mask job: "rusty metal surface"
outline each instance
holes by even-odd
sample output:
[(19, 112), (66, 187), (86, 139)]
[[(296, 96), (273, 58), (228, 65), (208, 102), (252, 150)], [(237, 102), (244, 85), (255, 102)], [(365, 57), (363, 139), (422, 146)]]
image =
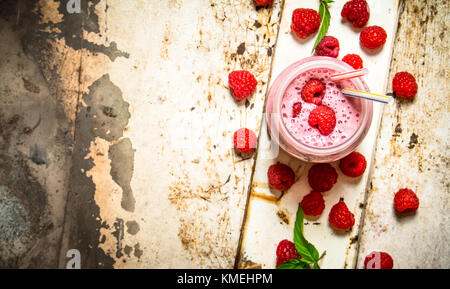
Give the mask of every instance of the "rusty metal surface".
[[(84, 200), (83, 209), (77, 213), (89, 220), (83, 224), (80, 236), (85, 243), (87, 249), (97, 247), (98, 238), (88, 238), (97, 235), (97, 228), (92, 201), (89, 197), (89, 193), (73, 172), (78, 162), (82, 162), (75, 153), (84, 147), (75, 142), (79, 138), (75, 126), (77, 116), (85, 87), (91, 80), (82, 77), (83, 65), (83, 56), (92, 54), (103, 60), (108, 59), (112, 61), (119, 57), (127, 57), (127, 54), (117, 50), (114, 42), (102, 43), (90, 41), (84, 34), (99, 32), (98, 21), (94, 9), (98, 1), (83, 2), (83, 14), (70, 14), (60, 1), (2, 1), (1, 6), (1, 32), (4, 40), (1, 44), (2, 75), (1, 88), (2, 159), (0, 184), (1, 190), (2, 233), (0, 243), (0, 267), (58, 267), (60, 257), (64, 268), (65, 249), (62, 236), (73, 228), (67, 225), (67, 220), (78, 220), (65, 214), (67, 199), (75, 195), (77, 202), (72, 202), (75, 206)], [(89, 260), (89, 254), (84, 254), (85, 260)], [(103, 65), (96, 68), (100, 73)], [(74, 248), (84, 245), (76, 244)]]
[(50, 21), (57, 20), (50, 16), (46, 18), (30, 13), (35, 5), (28, 1), (2, 1), (0, 5), (0, 64), (0, 250), (0, 267), (15, 268), (39, 267), (44, 268), (56, 267), (60, 246), (63, 227), (64, 211), (69, 181), (68, 174), (73, 141), (73, 122), (77, 95), (76, 88), (78, 81), (65, 77), (77, 69), (73, 61), (78, 55), (67, 50), (57, 51), (51, 43), (46, 41), (46, 32), (40, 31)]
[[(408, 71), (416, 77), (419, 87), (418, 92), (413, 101), (396, 101), (394, 105), (386, 106), (378, 140), (371, 188), (369, 192), (366, 214), (360, 247), (358, 267), (362, 267), (365, 256), (373, 250), (382, 250), (390, 253), (394, 260), (394, 268), (450, 268), (449, 225), (449, 131), (450, 95), (448, 91), (448, 43), (449, 5), (448, 1), (404, 1), (393, 57), (389, 79), (389, 84), (397, 71)], [(399, 189), (409, 187), (416, 192), (420, 200), (420, 206), (416, 213), (407, 215), (396, 214), (393, 205), (393, 196)], [(390, 85), (387, 91), (393, 91)]]

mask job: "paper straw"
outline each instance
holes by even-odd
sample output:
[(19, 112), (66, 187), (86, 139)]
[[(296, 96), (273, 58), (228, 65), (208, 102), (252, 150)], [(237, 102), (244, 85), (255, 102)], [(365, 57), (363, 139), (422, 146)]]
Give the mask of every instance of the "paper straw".
[(335, 82), (338, 81), (349, 79), (357, 77), (361, 77), (368, 73), (368, 72), (367, 68), (361, 68), (363, 69), (359, 69), (351, 71), (335, 74), (330, 76), (331, 80)]
[(346, 96), (361, 98), (379, 102), (387, 104), (391, 102), (393, 98), (389, 96), (381, 95), (368, 92), (351, 89), (347, 88), (343, 88), (342, 90), (342, 94)]

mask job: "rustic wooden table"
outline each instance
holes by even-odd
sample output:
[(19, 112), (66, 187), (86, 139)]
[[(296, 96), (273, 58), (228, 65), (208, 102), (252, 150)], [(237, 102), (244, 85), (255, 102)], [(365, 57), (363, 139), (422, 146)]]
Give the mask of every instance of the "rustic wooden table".
[[(292, 10), (298, 7), (318, 8), (319, 0), (276, 1), (269, 8), (257, 8), (251, 0), (139, 1), (98, 0), (82, 2), (80, 14), (55, 0), (26, 1), (5, 1), (0, 4), (0, 76), (0, 267), (66, 267), (68, 250), (77, 249), (81, 254), (81, 267), (150, 268), (274, 268), (276, 243), (285, 238), (291, 239), (298, 201), (308, 192), (305, 177), (310, 165), (281, 154), (278, 158), (295, 168), (297, 183), (286, 193), (269, 190), (265, 174), (268, 166), (277, 160), (267, 157), (269, 141), (263, 112), (267, 90), (274, 79), (288, 64), (310, 55), (313, 39), (300, 42), (291, 36), (289, 25)], [(340, 11), (345, 1), (337, 0), (331, 6), (332, 19), (329, 34), (338, 37), (341, 43), (341, 56), (351, 52), (361, 54), (370, 72), (366, 79), (372, 91), (383, 93), (392, 92), (391, 81), (395, 72), (408, 70), (416, 77), (420, 89), (413, 101), (397, 101), (389, 106), (376, 105), (370, 132), (358, 149), (368, 158), (369, 169), (356, 181), (339, 174), (338, 184), (325, 195), (327, 207), (319, 220), (305, 220), (305, 234), (326, 256), (321, 262), (323, 268), (361, 268), (363, 258), (372, 250), (385, 250), (393, 256), (395, 268), (450, 268), (449, 225), (449, 102), (447, 65), (448, 47), (448, 1), (391, 0), (369, 1), (371, 16), (369, 24), (384, 26), (389, 38), (381, 52), (369, 53), (358, 46), (358, 33), (340, 19)], [(246, 68), (254, 73), (258, 81), (257, 91), (249, 100), (237, 102), (230, 96), (227, 80), (228, 72)], [(342, 197), (356, 215), (356, 224), (351, 232), (339, 235), (330, 228), (326, 219), (331, 205)], [(247, 127), (259, 133), (258, 154), (244, 161), (233, 152), (232, 135), (239, 127)], [(401, 187), (411, 187), (422, 201), (415, 215), (398, 216), (392, 206), (393, 194)]]

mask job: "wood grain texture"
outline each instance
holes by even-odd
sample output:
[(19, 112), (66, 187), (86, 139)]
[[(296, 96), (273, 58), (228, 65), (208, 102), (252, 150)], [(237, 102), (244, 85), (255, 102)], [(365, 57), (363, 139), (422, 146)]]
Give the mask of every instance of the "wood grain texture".
[[(311, 164), (294, 159), (282, 151), (275, 159), (270, 152), (270, 140), (264, 123), (260, 136), (257, 161), (251, 188), (246, 220), (244, 227), (238, 266), (244, 267), (250, 262), (259, 264), (264, 268), (274, 268), (276, 261), (275, 253), (278, 242), (284, 239), (292, 239), (293, 230), (298, 204), (311, 190), (307, 180), (307, 175)], [(340, 172), (337, 161), (331, 164), (338, 170), (338, 181), (330, 191), (323, 193), (326, 208), (319, 218), (306, 218), (304, 231), (306, 238), (316, 246), (320, 252), (327, 251), (327, 255), (322, 260), (320, 265), (324, 268), (354, 268), (356, 261), (360, 224), (363, 215), (365, 198), (370, 176), (375, 144), (383, 107), (379, 104), (375, 104), (371, 127), (363, 142), (356, 149), (367, 157), (368, 168), (362, 177), (354, 179), (347, 177)], [(372, 92), (381, 93), (386, 87), (390, 61), (397, 23), (398, 11), (398, 1), (386, 1), (371, 2), (371, 17), (368, 25), (382, 23), (388, 34), (387, 41), (383, 48), (377, 51), (368, 51), (361, 48), (359, 44), (359, 32), (343, 21), (340, 15), (343, 3), (337, 1), (330, 5), (331, 23), (328, 35), (336, 36), (340, 42), (340, 58), (349, 53), (358, 53), (364, 60), (364, 65), (370, 72), (364, 78)], [(300, 41), (291, 34), (290, 28), (292, 11), (300, 7), (317, 9), (319, 2), (311, 0), (300, 3), (296, 1), (285, 1), (279, 36), (275, 52), (271, 84), (280, 72), (294, 62), (311, 55), (311, 51), (315, 38), (313, 37)], [(281, 192), (270, 189), (267, 183), (267, 170), (269, 166), (278, 161), (288, 164), (296, 173), (296, 182), (287, 192)], [(333, 229), (328, 222), (328, 214), (332, 206), (338, 202), (342, 197), (349, 208), (355, 215), (355, 224), (351, 232), (342, 233)]]
[[(0, 267), (65, 267), (67, 249), (80, 249), (83, 268), (232, 268), (235, 264), (246, 202), (249, 203), (236, 265), (242, 268), (274, 267), (276, 243), (284, 238), (291, 239), (297, 204), (309, 190), (305, 176), (310, 165), (281, 154), (279, 159), (295, 169), (297, 181), (291, 191), (284, 193), (269, 190), (266, 180), (266, 169), (274, 160), (265, 158), (268, 140), (263, 110), (273, 60), (274, 77), (291, 62), (310, 55), (313, 39), (299, 43), (290, 36), (290, 14), (295, 5), (317, 9), (319, 0), (277, 0), (268, 8), (255, 7), (252, 0), (150, 0), (129, 1), (109, 0), (81, 1), (82, 13), (69, 14), (62, 0), (6, 0), (0, 7), (0, 51), (0, 226), (5, 229), (0, 236)], [(382, 93), (397, 71), (409, 70), (418, 79), (419, 91), (414, 101), (398, 101), (386, 107), (378, 140), (377, 121), (359, 150), (370, 157), (377, 142), (372, 185), (364, 205), (366, 186), (371, 174), (369, 170), (360, 180), (351, 180), (340, 174), (338, 184), (326, 196), (327, 208), (320, 220), (306, 219), (305, 234), (321, 251), (328, 250), (322, 266), (336, 268), (362, 266), (364, 256), (373, 250), (387, 251), (393, 256), (396, 268), (449, 268), (449, 142), (448, 43), (449, 3), (444, 0), (426, 1), (402, 0), (398, 37), (394, 39), (398, 1), (369, 1), (372, 15), (370, 25), (380, 25), (388, 29), (388, 42), (378, 54), (367, 54), (356, 46), (358, 32), (340, 20), (341, 0), (332, 4), (332, 25), (329, 33), (341, 39), (341, 54), (361, 53), (370, 72), (366, 79), (372, 91)], [(356, 228), (349, 234), (337, 234), (327, 225), (328, 208), (342, 196), (363, 226), (359, 236)], [(258, 81), (257, 92), (247, 101), (236, 102), (229, 93), (227, 74), (235, 69), (247, 69), (254, 73)], [(239, 127), (248, 127), (261, 135), (258, 157), (243, 160), (233, 151), (232, 134)], [(421, 206), (416, 214), (405, 216), (396, 215), (392, 206), (393, 195), (400, 187), (411, 187), (419, 195)], [(388, 79), (390, 49), (394, 43), (395, 47)], [(381, 108), (378, 104), (375, 115), (381, 116)]]
[[(118, 47), (124, 56), (114, 59), (86, 51), (82, 57), (82, 88), (75, 149), (77, 162), (73, 167), (74, 190), (80, 187), (84, 194), (78, 196), (73, 192), (73, 197), (69, 203), (64, 249), (81, 247), (88, 260), (84, 267), (211, 268), (233, 268), (254, 159), (243, 160), (234, 153), (232, 140), (234, 131), (242, 127), (259, 131), (272, 55), (277, 33), (282, 1), (276, 1), (268, 8), (256, 8), (253, 1), (209, 1), (205, 0), (185, 1), (107, 1), (92, 4), (88, 10), (98, 21), (98, 28), (95, 32), (84, 31), (83, 39), (101, 45)], [(257, 92), (247, 100), (237, 102), (230, 94), (227, 77), (230, 71), (242, 69), (250, 70), (258, 80)], [(90, 233), (81, 231), (87, 227)]]
[[(396, 100), (394, 105), (386, 106), (378, 140), (373, 179), (369, 195), (360, 248), (358, 267), (362, 267), (365, 256), (373, 250), (389, 251), (394, 260), (394, 268), (450, 268), (449, 225), (449, 144), (450, 102), (448, 67), (448, 34), (449, 12), (448, 1), (427, 1), (410, 0), (402, 2), (402, 8), (389, 79), (388, 91), (392, 91), (391, 81), (396, 72), (408, 71), (414, 75), (420, 88), (414, 100)], [(403, 215), (395, 213), (393, 206), (393, 199), (395, 192), (404, 187), (410, 188), (416, 192), (420, 200), (420, 207), (415, 214)]]

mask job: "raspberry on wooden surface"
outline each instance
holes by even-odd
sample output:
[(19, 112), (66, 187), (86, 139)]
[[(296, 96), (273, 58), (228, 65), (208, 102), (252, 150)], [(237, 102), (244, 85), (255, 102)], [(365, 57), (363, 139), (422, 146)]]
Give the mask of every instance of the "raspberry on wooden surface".
[(376, 49), (384, 45), (386, 41), (387, 37), (386, 31), (381, 27), (379, 26), (370, 26), (363, 29), (360, 34), (360, 41), (361, 45), (369, 49)]
[(259, 6), (264, 6), (269, 5), (273, 3), (273, 0), (254, 0), (255, 4)]
[(312, 191), (312, 192), (304, 196), (301, 202), (301, 206), (305, 215), (316, 216), (320, 215), (323, 211), (325, 207), (325, 202), (323, 197), (321, 193), (319, 192)]
[(295, 180), (295, 175), (292, 169), (288, 166), (279, 162), (270, 166), (267, 173), (269, 185), (273, 188), (279, 190), (286, 190), (290, 188), (294, 182)]
[(245, 154), (249, 154), (253, 153), (256, 149), (257, 143), (257, 138), (256, 134), (252, 131), (246, 128), (241, 128), (234, 133), (233, 137), (234, 145), (235, 149), (241, 153)]
[(312, 9), (298, 8), (293, 11), (292, 18), (291, 30), (294, 31), (297, 36), (302, 39), (306, 38), (316, 32), (319, 28), (321, 23), (321, 19), (319, 13)]
[(337, 181), (338, 175), (334, 167), (327, 163), (322, 163), (318, 164), (314, 164), (310, 169), (308, 173), (308, 182), (311, 187), (314, 191), (320, 192), (324, 192), (330, 190)]
[(336, 229), (341, 230), (347, 230), (353, 227), (353, 226), (355, 222), (353, 213), (349, 211), (344, 201), (339, 201), (338, 203), (334, 205), (330, 211), (329, 216), (329, 221), (332, 226)]
[(395, 195), (394, 198), (394, 203), (395, 209), (399, 212), (405, 212), (403, 213), (413, 212), (417, 210), (419, 206), (419, 200), (416, 194), (412, 190), (407, 188), (402, 188), (404, 189), (400, 189)]
[(363, 68), (363, 62), (362, 58), (359, 55), (355, 54), (348, 54), (344, 56), (342, 60), (351, 66), (356, 69), (360, 69)]
[(345, 3), (341, 12), (341, 16), (349, 21), (353, 26), (357, 28), (361, 28), (365, 26), (369, 20), (370, 14), (369, 6), (365, 0), (353, 0)]
[(353, 177), (358, 177), (362, 175), (365, 171), (367, 164), (366, 160), (364, 156), (358, 152), (353, 152), (348, 155), (342, 159), (340, 161), (339, 166), (341, 170), (346, 176)]
[(300, 259), (301, 259), (301, 257), (298, 253), (293, 242), (290, 241), (285, 239), (285, 240), (280, 241), (280, 242), (277, 247), (276, 253), (277, 257), (276, 267), (277, 267), (286, 262), (295, 258), (296, 257)]
[(330, 57), (337, 58), (339, 54), (340, 47), (338, 39), (332, 36), (324, 36), (322, 40), (320, 41), (315, 50), (315, 54), (318, 56), (326, 56)]
[(397, 73), (396, 73), (393, 79), (393, 89), (397, 97), (405, 98), (409, 99), (414, 97), (417, 92), (418, 88), (416, 81), (414, 76), (408, 72), (399, 72)]
[(230, 73), (228, 77), (230, 89), (232, 94), (237, 100), (241, 100), (246, 98), (253, 94), (255, 90), (257, 85), (257, 81), (253, 75), (249, 72), (245, 70), (237, 70), (239, 71), (234, 71)]
[(373, 251), (365, 257), (364, 264), (364, 268), (367, 269), (392, 269), (393, 267), (393, 260), (391, 256), (388, 253), (384, 252)]

